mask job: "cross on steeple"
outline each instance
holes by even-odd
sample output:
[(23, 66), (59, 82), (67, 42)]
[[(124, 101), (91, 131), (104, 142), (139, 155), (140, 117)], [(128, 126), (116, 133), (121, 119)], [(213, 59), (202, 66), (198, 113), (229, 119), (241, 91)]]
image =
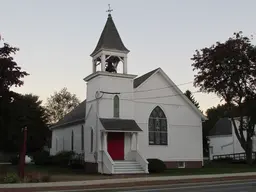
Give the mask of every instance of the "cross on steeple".
[(111, 13), (113, 10), (113, 8), (112, 10), (110, 4), (108, 4), (109, 9), (105, 12), (108, 12), (110, 15)]

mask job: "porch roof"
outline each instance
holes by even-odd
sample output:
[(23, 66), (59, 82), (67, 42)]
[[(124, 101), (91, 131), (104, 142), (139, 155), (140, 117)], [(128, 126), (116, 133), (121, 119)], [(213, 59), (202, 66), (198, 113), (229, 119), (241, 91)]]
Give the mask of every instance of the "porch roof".
[(135, 121), (136, 120), (130, 119), (126, 119), (108, 118), (100, 118), (100, 121), (103, 126), (104, 127), (106, 131), (113, 131), (130, 132), (137, 132), (142, 131), (142, 130)]

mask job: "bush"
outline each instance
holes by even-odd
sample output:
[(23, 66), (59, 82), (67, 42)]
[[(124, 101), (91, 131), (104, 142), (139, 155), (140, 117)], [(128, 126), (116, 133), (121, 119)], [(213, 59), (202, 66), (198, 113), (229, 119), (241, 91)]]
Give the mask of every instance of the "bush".
[(19, 176), (15, 173), (7, 173), (3, 180), (4, 183), (16, 183), (20, 182), (20, 180)]
[(83, 169), (84, 167), (84, 155), (82, 154), (76, 154), (74, 155), (73, 155), (70, 161), (70, 167), (73, 169)]
[(164, 162), (162, 160), (156, 159), (147, 159), (148, 163), (149, 161), (148, 167), (149, 173), (161, 173), (165, 171), (166, 170), (166, 166)]
[(34, 163), (37, 165), (47, 165), (51, 164), (52, 159), (49, 153), (50, 152), (44, 151), (39, 151), (41, 152), (36, 152), (33, 156)]
[(72, 151), (63, 151), (56, 154), (56, 155), (52, 157), (52, 161), (53, 165), (57, 165), (63, 167), (65, 167), (69, 165), (70, 161), (72, 158), (72, 157), (75, 153)]

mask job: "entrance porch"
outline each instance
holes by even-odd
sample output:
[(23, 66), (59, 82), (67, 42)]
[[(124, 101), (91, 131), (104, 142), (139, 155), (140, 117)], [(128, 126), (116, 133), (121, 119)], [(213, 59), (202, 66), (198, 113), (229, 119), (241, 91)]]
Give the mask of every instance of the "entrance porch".
[[(101, 149), (99, 155), (100, 156), (99, 161), (99, 172), (105, 174), (127, 174), (144, 173), (148, 173), (148, 164), (147, 160), (143, 157), (139, 151), (138, 140), (138, 135), (140, 131), (142, 131), (134, 120), (124, 120), (118, 119), (116, 123), (113, 122), (110, 128), (106, 122), (110, 123), (110, 119), (103, 121), (105, 120), (100, 119), (102, 124), (104, 128), (101, 132)], [(117, 123), (119, 126), (118, 130), (115, 125)], [(120, 121), (124, 121), (121, 123), (120, 125)]]

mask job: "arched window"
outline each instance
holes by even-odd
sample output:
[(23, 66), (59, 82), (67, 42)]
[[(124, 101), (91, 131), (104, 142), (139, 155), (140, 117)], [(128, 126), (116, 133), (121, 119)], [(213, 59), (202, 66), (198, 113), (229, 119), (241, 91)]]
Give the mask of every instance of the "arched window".
[(162, 109), (158, 106), (157, 107), (156, 106), (152, 112), (151, 112), (148, 123), (149, 137), (149, 145), (167, 145), (168, 141), (167, 121), (166, 117)]
[(75, 150), (74, 149), (74, 134), (72, 129), (71, 136), (71, 151)]
[(115, 95), (114, 98), (114, 107), (113, 105), (114, 111), (114, 117), (118, 118), (119, 116), (119, 99), (118, 95)]
[(91, 153), (93, 153), (93, 145), (94, 141), (93, 132), (93, 128), (91, 126), (91, 135), (90, 133), (91, 141)]

